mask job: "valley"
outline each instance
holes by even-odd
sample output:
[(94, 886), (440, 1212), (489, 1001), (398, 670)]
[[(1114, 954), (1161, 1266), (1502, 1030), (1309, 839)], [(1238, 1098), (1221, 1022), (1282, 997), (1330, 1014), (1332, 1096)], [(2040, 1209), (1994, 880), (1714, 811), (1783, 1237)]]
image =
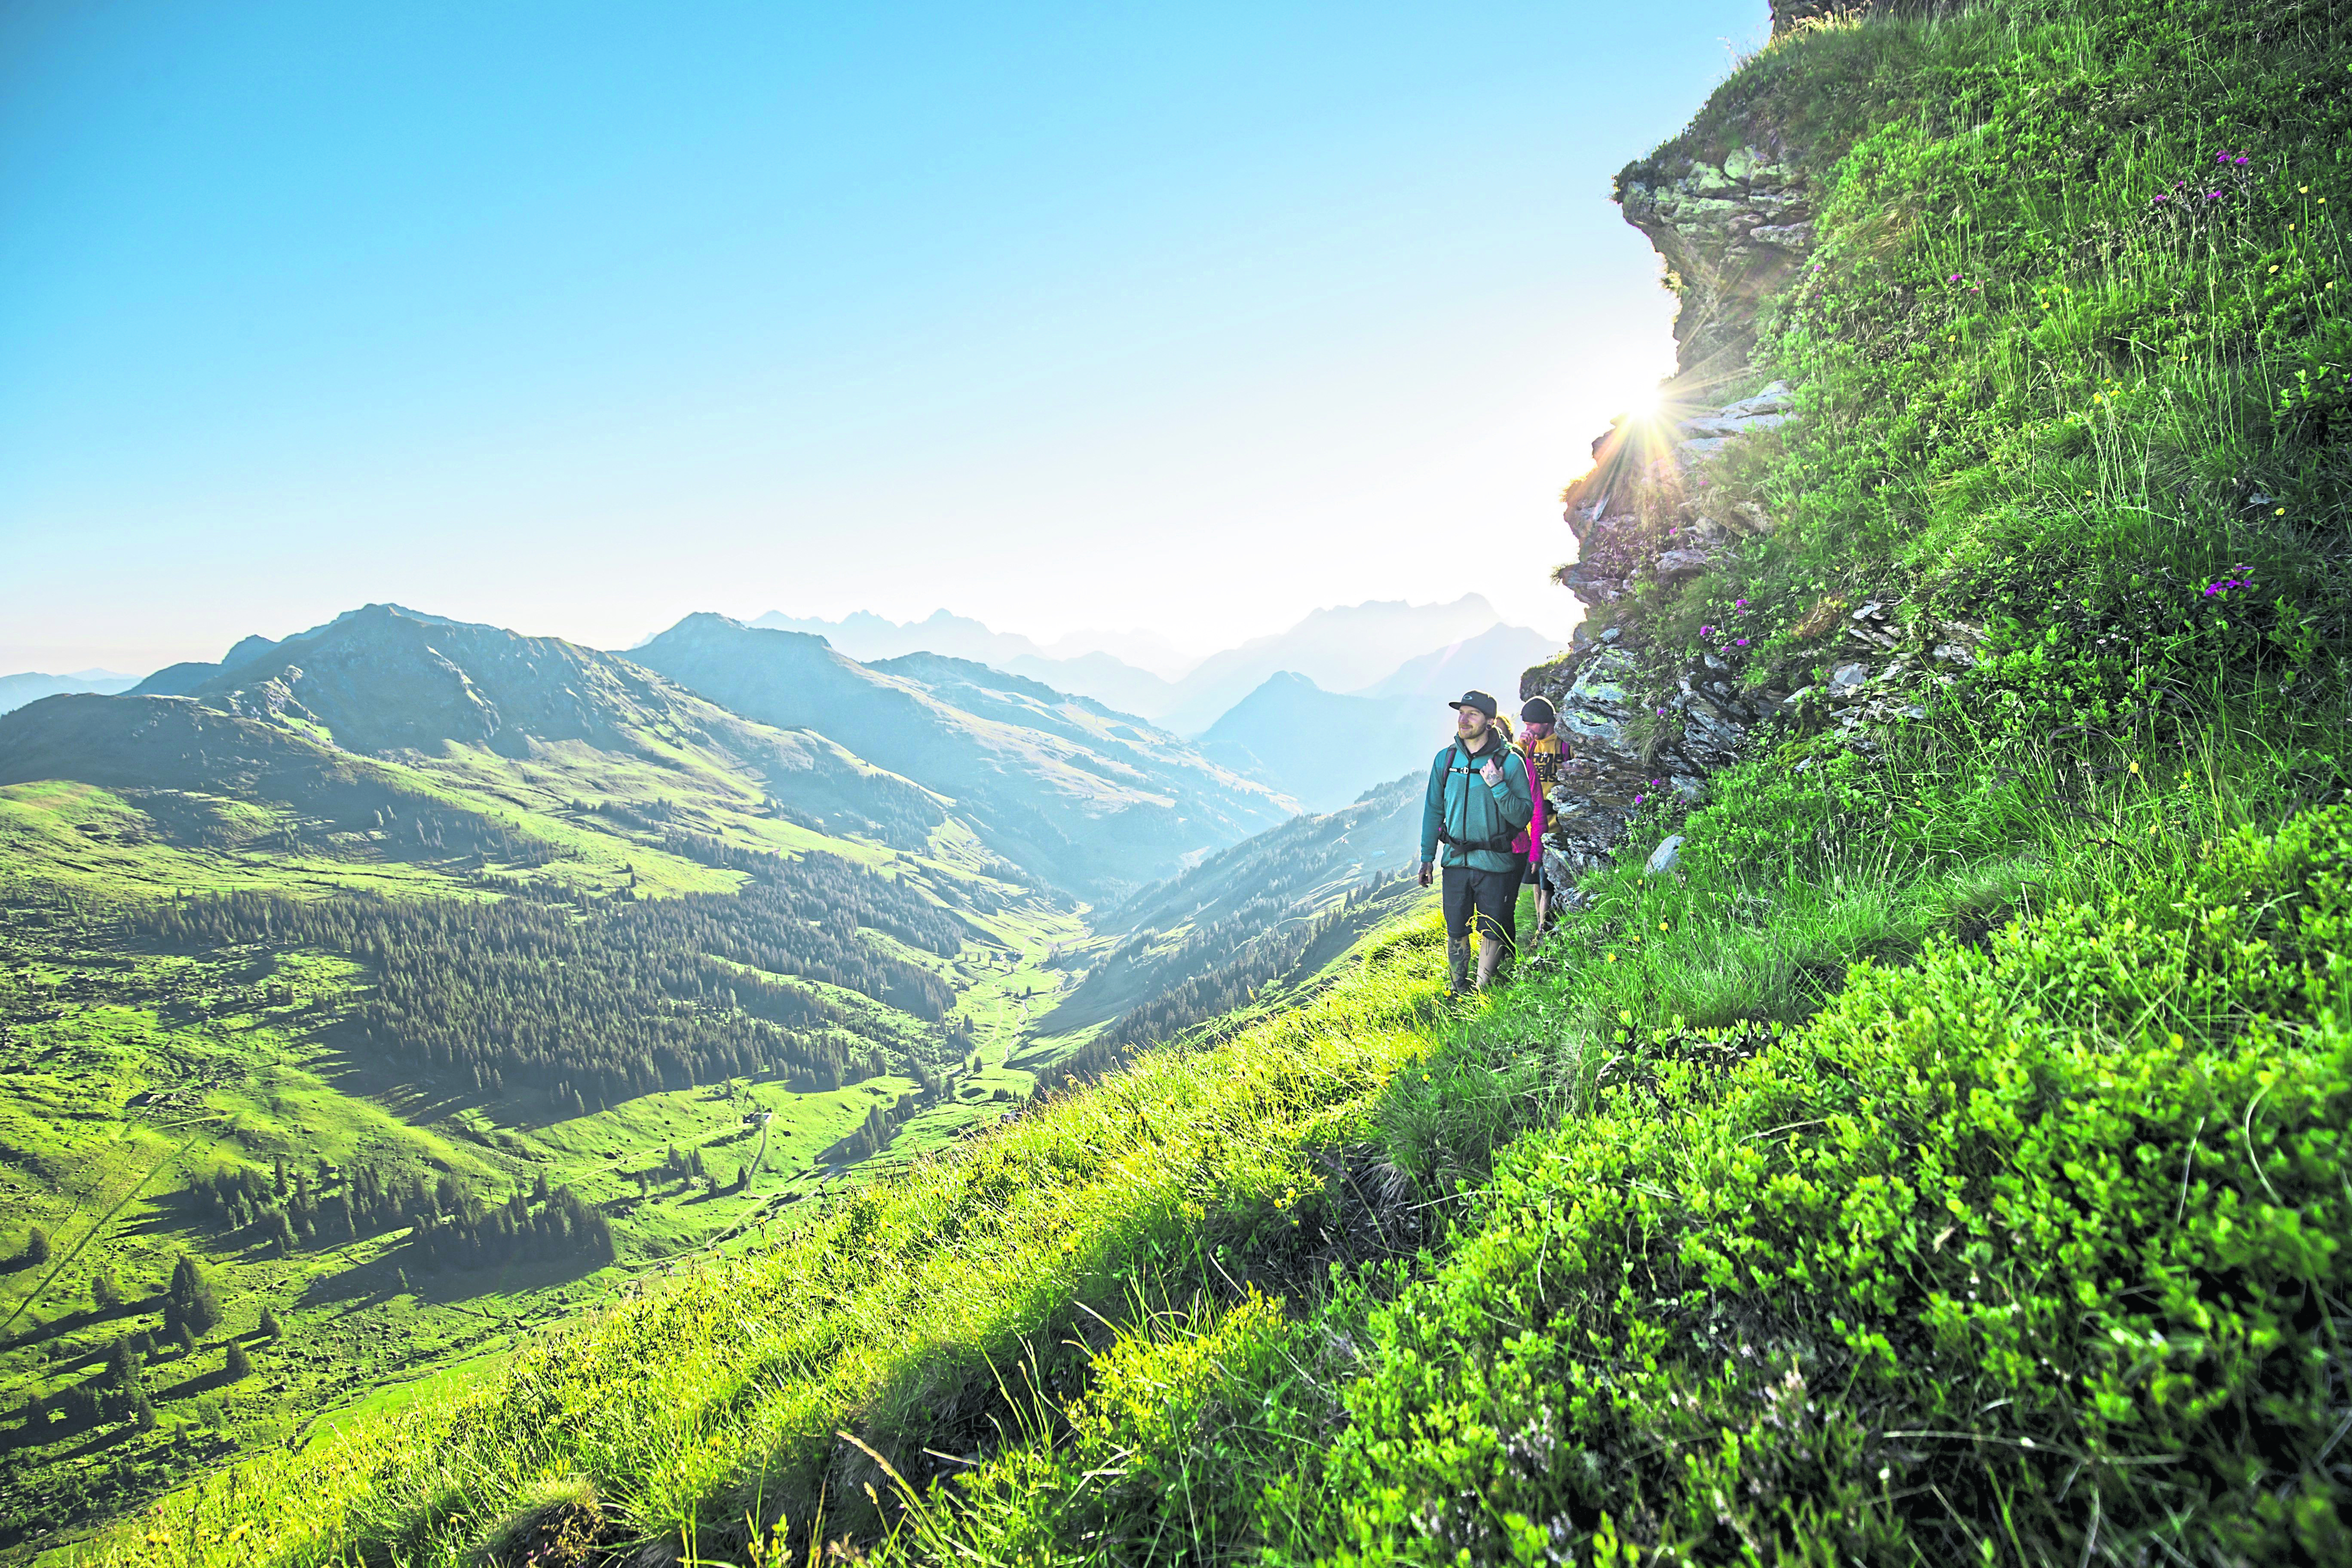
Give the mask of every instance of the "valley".
[(250, 637), (217, 665), (174, 666), (122, 694), (58, 693), (0, 717), (0, 1329), (2, 1552), (44, 1551), (232, 1456), (313, 1441), (352, 1416), (484, 1375), (533, 1328), (595, 1310), (657, 1279), (787, 1235), (850, 1191), (1022, 1111), (1039, 1091), (1222, 1014), (1310, 995), (1355, 936), (1412, 902), (1405, 789), (1316, 817), (1127, 714), (972, 662), (922, 653), (861, 666), (813, 639), (703, 618), (631, 658), (375, 605), (278, 644)]

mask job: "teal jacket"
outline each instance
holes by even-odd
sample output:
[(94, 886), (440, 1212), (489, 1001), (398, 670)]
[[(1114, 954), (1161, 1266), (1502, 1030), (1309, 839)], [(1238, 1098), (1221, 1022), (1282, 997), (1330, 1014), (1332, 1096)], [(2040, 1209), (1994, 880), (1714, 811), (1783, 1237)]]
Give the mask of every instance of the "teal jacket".
[[(1526, 854), (1510, 849), (1510, 840), (1528, 825), (1535, 810), (1524, 763), (1500, 737), (1491, 731), (1487, 742), (1474, 758), (1457, 740), (1435, 755), (1428, 780), (1422, 827), (1421, 860), (1426, 864), (1437, 858), (1441, 830), (1449, 841), (1444, 847), (1443, 864), (1484, 871), (1520, 873), (1528, 863)], [(1490, 758), (1498, 763), (1500, 783), (1489, 785), (1479, 773)]]

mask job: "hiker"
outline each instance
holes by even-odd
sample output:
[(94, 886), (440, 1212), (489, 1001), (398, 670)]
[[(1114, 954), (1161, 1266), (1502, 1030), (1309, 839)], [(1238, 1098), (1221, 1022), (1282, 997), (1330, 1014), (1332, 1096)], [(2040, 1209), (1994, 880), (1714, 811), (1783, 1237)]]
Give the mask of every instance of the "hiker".
[(1470, 938), (1474, 924), (1479, 940), (1476, 987), (1484, 990), (1514, 942), (1517, 897), (1524, 875), (1525, 849), (1514, 847), (1515, 837), (1530, 823), (1534, 810), (1527, 769), (1496, 722), (1497, 709), (1493, 696), (1473, 689), (1450, 705), (1457, 712), (1456, 736), (1433, 760), (1424, 800), (1419, 879), (1423, 888), (1431, 884), (1441, 842), (1444, 847), (1442, 901), (1447, 935), (1451, 990), (1459, 994), (1469, 990)]
[(1536, 929), (1538, 941), (1551, 929), (1551, 900), (1556, 890), (1546, 860), (1544, 832), (1549, 805), (1548, 792), (1559, 783), (1560, 764), (1569, 754), (1564, 739), (1558, 731), (1557, 711), (1549, 700), (1538, 695), (1528, 700), (1522, 708), (1519, 746), (1527, 763), (1534, 809), (1525, 842), (1528, 861), (1526, 879), (1536, 889)]

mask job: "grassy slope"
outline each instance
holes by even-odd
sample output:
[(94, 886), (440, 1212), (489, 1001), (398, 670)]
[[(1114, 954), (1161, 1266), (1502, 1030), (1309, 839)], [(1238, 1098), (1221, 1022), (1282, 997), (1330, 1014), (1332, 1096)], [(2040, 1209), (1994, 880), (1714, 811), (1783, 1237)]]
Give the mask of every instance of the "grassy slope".
[[(41, 782), (0, 787), (0, 1061), (2, 1256), (16, 1255), (31, 1226), (45, 1227), (58, 1253), (51, 1264), (0, 1274), (0, 1400), (10, 1405), (89, 1382), (117, 1335), (157, 1331), (156, 1296), (183, 1250), (214, 1268), (227, 1318), (194, 1357), (159, 1352), (143, 1373), (160, 1421), (152, 1432), (64, 1423), (30, 1446), (22, 1426), (0, 1435), (10, 1450), (0, 1505), (11, 1531), (100, 1513), (231, 1452), (299, 1429), (323, 1407), (511, 1342), (515, 1330), (595, 1301), (612, 1279), (547, 1263), (396, 1280), (398, 1232), (283, 1258), (224, 1242), (182, 1206), (190, 1180), (232, 1165), (368, 1162), (457, 1173), (498, 1194), (545, 1175), (615, 1214), (622, 1275), (659, 1259), (795, 1218), (798, 1199), (843, 1170), (822, 1157), (875, 1106), (915, 1091), (913, 1080), (886, 1076), (807, 1095), (768, 1083), (658, 1093), (587, 1116), (546, 1125), (467, 1087), (386, 1079), (336, 1049), (332, 1026), (366, 976), (339, 959), (259, 950), (179, 955), (122, 950), (104, 929), (103, 911), (117, 900), (257, 889), (304, 896), (366, 889), (401, 897), (478, 898), (535, 881), (592, 895), (726, 890), (741, 877), (656, 847), (652, 831), (575, 801), (665, 809), (665, 826), (760, 851), (820, 850), (921, 880), (958, 905), (975, 895), (992, 910), (957, 959), (909, 953), (960, 992), (982, 1066), (895, 1137), (878, 1169), (998, 1118), (1030, 1094), (1034, 1074), (1007, 1065), (1027, 1020), (1006, 994), (1040, 984), (1046, 951), (1082, 931), (1071, 915), (1005, 895), (984, 852), (950, 820), (919, 856), (818, 833), (771, 814), (761, 781), (721, 752), (681, 747), (662, 763), (567, 742), (519, 758), (456, 746), (436, 757), (343, 765), (395, 791), (404, 816), (432, 807), (557, 851), (542, 864), (506, 864), (404, 840), (398, 826), (352, 833), (283, 803)], [(642, 1201), (634, 1179), (672, 1148), (700, 1151), (722, 1178), (756, 1158), (760, 1173), (745, 1192), (711, 1196), (664, 1180)], [(933, 1027), (843, 992), (877, 1040)], [(232, 1386), (216, 1376), (229, 1338), (247, 1345), (260, 1375)], [(121, 1286), (126, 1307), (93, 1311), (89, 1289), (102, 1273)], [(264, 1307), (286, 1325), (283, 1340), (265, 1346), (253, 1329)], [(176, 1091), (169, 1106), (131, 1103), (156, 1090)], [(761, 1137), (746, 1109), (773, 1111)]]
[[(1107, 1542), (1128, 1562), (1244, 1547), (1334, 1561), (2339, 1562), (2347, 1549), (2345, 1121), (2352, 1108), (2352, 1019), (2345, 776), (2345, 267), (2347, 14), (2341, 8), (2116, 7), (2095, 24), (2015, 9), (1938, 26), (1880, 23), (1787, 39), (1735, 78), (1690, 132), (1700, 152), (1784, 129), (1816, 149), (1827, 198), (1821, 265), (1767, 316), (1759, 374), (1791, 381), (1806, 417), (1709, 476), (1782, 521), (1719, 574), (1618, 608), (1661, 675), (1705, 645), (1763, 679), (1844, 658), (1807, 637), (1822, 607), (1900, 600), (1923, 721), (1858, 749), (1841, 735), (1772, 735), (1695, 810), (1644, 820), (1633, 847), (1687, 834), (1684, 878), (1602, 873), (1562, 944), (1387, 1107), (1391, 1156), (1468, 1208), (1434, 1269), (1377, 1271), (1284, 1316), (1256, 1307), (1134, 1324), (1053, 1447), (1024, 1443), (913, 1514), (906, 1555), (1084, 1562)], [(1946, 616), (1990, 625), (1989, 658), (1948, 688), (1921, 656)], [(2186, 189), (2207, 209), (2185, 223), (2167, 211)]]
[(600, 1477), (599, 1511), (647, 1538), (745, 1540), (744, 1517), (792, 1532), (829, 1509), (835, 1528), (877, 1522), (862, 1487), (884, 1476), (837, 1427), (923, 1463), (922, 1443), (975, 1448), (1024, 1419), (1004, 1378), (1045, 1399), (1083, 1375), (1087, 1329), (1141, 1296), (1181, 1301), (1217, 1287), (1229, 1269), (1292, 1257), (1292, 1273), (1312, 1273), (1332, 1259), (1299, 1206), (1322, 1183), (1318, 1154), (1360, 1136), (1387, 1071), (1424, 1045), (1412, 1028), (1438, 987), (1427, 931), (1381, 944), (1321, 1001), (1205, 1054), (1150, 1057), (1105, 1090), (1059, 1097), (978, 1144), (968, 1157), (918, 1164), (903, 1181), (851, 1193), (796, 1236), (722, 1268), (683, 1275), (540, 1347), (473, 1393), (405, 1409), (400, 1420), (355, 1423), (299, 1456), (243, 1469), (235, 1497), (219, 1482), (172, 1505), (125, 1548), (152, 1561), (328, 1562), (360, 1541), (390, 1540), (418, 1560), (463, 1561), (534, 1509), (577, 1503), (573, 1476)]
[[(1685, 832), (1686, 878), (1601, 872), (1558, 942), (1486, 1008), (1435, 1024), (1427, 937), (1380, 954), (1326, 1001), (1201, 1057), (1159, 1056), (844, 1209), (779, 1250), (689, 1281), (556, 1342), (421, 1426), (374, 1425), (171, 1506), (112, 1548), (142, 1562), (320, 1561), (364, 1538), (394, 1561), (458, 1563), (509, 1526), (517, 1551), (591, 1539), (749, 1562), (820, 1523), (896, 1559), (1140, 1563), (1264, 1552), (1288, 1561), (2342, 1561), (2347, 1479), (2344, 1149), (2352, 1031), (2343, 781), (2344, 323), (2347, 17), (2327, 6), (2120, 6), (2043, 22), (2024, 6), (1946, 24), (1874, 23), (1787, 38), (1733, 77), (1691, 132), (1716, 152), (1767, 125), (1792, 132), (1826, 199), (1820, 269), (1773, 309), (1758, 357), (1798, 388), (1804, 417), (1715, 476), (1783, 521), (1723, 572), (1620, 612), (1652, 649), (1678, 654), (1748, 600), (1750, 679), (1826, 657), (1803, 631), (1825, 600), (1900, 599), (1908, 639), (1949, 616), (1988, 626), (1990, 657), (1948, 689), (1916, 681), (1927, 717), (1858, 751), (1839, 735), (1768, 734), (1700, 810), (1643, 820), (1634, 847)], [(2189, 232), (2166, 227), (2154, 199), (2250, 148), (2249, 174)], [(1386, 1228), (1415, 1212), (1454, 1216), (1442, 1240)]]

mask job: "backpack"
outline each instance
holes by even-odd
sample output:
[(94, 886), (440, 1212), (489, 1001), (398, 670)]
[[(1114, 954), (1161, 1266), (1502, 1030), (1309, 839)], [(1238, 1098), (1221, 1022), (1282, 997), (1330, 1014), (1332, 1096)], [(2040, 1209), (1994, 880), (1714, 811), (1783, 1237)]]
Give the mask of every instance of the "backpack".
[(1555, 729), (1549, 733), (1523, 744), (1534, 769), (1540, 789), (1548, 789), (1558, 781), (1559, 770), (1565, 754), (1565, 748), (1559, 731)]
[[(1450, 824), (1441, 812), (1438, 837), (1439, 844), (1466, 851), (1505, 852), (1524, 855), (1527, 850), (1526, 841), (1527, 832), (1524, 828), (1512, 839), (1496, 838), (1471, 840), (1456, 838), (1450, 833)], [(1499, 756), (1486, 758), (1500, 766), (1525, 765), (1525, 759), (1515, 742), (1504, 742)], [(1481, 773), (1486, 762), (1481, 761), (1475, 766), (1469, 765), (1471, 759), (1457, 739), (1451, 748), (1453, 758), (1458, 758), (1465, 764), (1458, 771), (1473, 776)], [(1448, 767), (1449, 776), (1454, 770), (1450, 757)]]

